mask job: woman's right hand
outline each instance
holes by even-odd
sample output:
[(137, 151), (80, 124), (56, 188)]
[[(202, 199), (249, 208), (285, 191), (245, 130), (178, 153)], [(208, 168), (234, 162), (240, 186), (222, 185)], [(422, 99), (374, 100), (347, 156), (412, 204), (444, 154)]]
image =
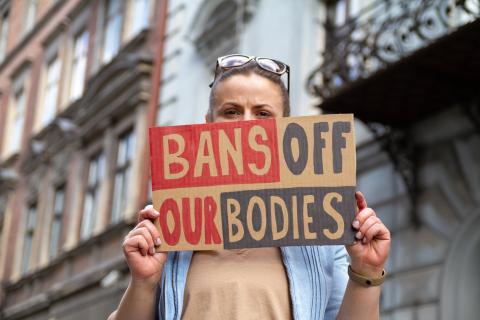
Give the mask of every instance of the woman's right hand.
[(167, 253), (164, 252), (156, 253), (155, 249), (160, 243), (159, 232), (152, 222), (159, 217), (159, 213), (150, 205), (139, 212), (137, 225), (126, 236), (123, 243), (123, 251), (127, 261), (131, 274), (133, 283), (144, 284), (152, 287), (156, 286), (161, 277), (162, 270), (167, 258)]

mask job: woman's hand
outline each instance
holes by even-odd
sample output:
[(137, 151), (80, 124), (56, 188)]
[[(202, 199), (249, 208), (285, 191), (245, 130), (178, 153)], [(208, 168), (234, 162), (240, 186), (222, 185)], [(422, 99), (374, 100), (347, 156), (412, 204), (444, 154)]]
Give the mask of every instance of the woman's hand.
[(390, 238), (390, 232), (382, 222), (376, 215), (374, 210), (368, 207), (365, 198), (361, 192), (356, 192), (355, 194), (358, 210), (359, 210), (352, 225), (357, 231), (356, 236), (357, 240), (355, 244), (346, 247), (351, 259), (351, 266), (354, 271), (363, 275), (375, 278), (381, 276), (384, 266), (390, 250), (391, 239)]
[(123, 243), (123, 251), (127, 261), (131, 274), (133, 283), (146, 285), (151, 287), (155, 287), (160, 279), (164, 264), (167, 258), (167, 253), (156, 253), (154, 248), (160, 244), (159, 232), (153, 223), (154, 220), (158, 218), (159, 214), (152, 206), (148, 206), (139, 212), (138, 217), (138, 224), (127, 235)]

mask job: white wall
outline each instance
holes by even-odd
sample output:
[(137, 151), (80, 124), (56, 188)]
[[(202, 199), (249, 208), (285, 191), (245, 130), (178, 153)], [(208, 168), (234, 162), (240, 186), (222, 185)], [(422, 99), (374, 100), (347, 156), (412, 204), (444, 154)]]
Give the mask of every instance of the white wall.
[[(240, 37), (239, 52), (247, 55), (264, 56), (276, 58), (290, 65), (291, 69), (291, 95), (292, 115), (305, 115), (318, 113), (318, 109), (314, 107), (316, 100), (306, 92), (306, 79), (313, 69), (320, 64), (320, 50), (323, 44), (320, 25), (318, 20), (323, 11), (320, 2), (316, 0), (285, 0), (280, 2), (275, 0), (260, 0), (251, 20), (244, 27), (244, 32)], [(164, 66), (162, 79), (166, 81), (160, 92), (160, 111), (157, 123), (164, 125), (199, 123), (204, 122), (204, 116), (208, 107), (209, 87), (213, 70), (208, 70), (206, 64), (198, 54), (192, 41), (189, 37), (197, 11), (204, 2), (201, 0), (169, 0), (169, 17), (167, 23), (167, 40), (165, 46), (165, 55), (167, 59)]]

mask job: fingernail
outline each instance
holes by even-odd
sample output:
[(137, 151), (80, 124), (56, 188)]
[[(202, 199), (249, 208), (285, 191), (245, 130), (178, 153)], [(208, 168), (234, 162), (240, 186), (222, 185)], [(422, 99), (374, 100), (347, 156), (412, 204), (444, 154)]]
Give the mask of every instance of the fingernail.
[(149, 253), (152, 255), (154, 255), (155, 251), (156, 250), (152, 247), (150, 248), (149, 249)]
[(355, 236), (357, 239), (361, 240), (362, 238), (362, 233), (359, 231), (358, 231)]
[(159, 212), (155, 210), (154, 213), (155, 216), (159, 216)]
[(155, 240), (155, 244), (156, 246), (160, 246), (161, 245), (161, 241), (159, 237), (158, 236)]
[(352, 224), (353, 228), (358, 229), (359, 229), (360, 225), (360, 222), (358, 220), (354, 220)]
[(365, 243), (367, 242), (367, 238), (365, 236), (362, 240), (362, 243), (366, 244)]

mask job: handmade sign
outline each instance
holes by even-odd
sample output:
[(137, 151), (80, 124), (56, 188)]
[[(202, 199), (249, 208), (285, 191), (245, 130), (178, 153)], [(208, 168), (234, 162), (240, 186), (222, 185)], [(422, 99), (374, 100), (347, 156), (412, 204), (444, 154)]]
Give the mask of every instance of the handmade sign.
[(355, 202), (356, 168), (353, 114), (279, 118), (260, 120), (150, 128), (150, 141), (153, 205), (160, 215), (156, 222), (161, 235), (161, 251), (230, 249), (235, 248), (354, 243), (354, 233), (351, 226), (355, 213)]

